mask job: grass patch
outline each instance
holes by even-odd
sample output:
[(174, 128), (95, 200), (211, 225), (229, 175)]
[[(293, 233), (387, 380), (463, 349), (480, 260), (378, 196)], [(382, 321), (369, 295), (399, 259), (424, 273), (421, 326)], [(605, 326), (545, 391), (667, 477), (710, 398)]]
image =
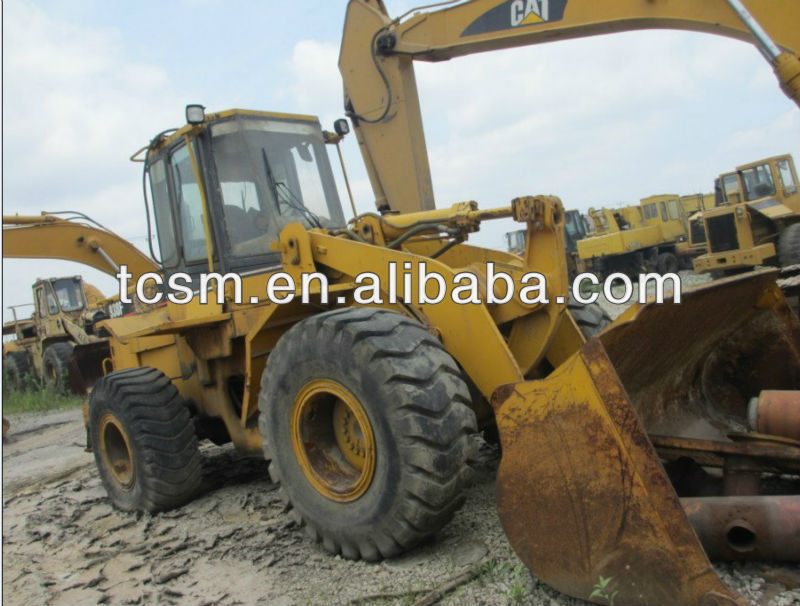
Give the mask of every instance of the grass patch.
[(77, 407), (82, 405), (84, 398), (74, 394), (64, 395), (58, 394), (37, 385), (23, 391), (11, 390), (4, 387), (2, 394), (2, 408), (3, 414), (13, 414), (31, 412), (40, 412)]

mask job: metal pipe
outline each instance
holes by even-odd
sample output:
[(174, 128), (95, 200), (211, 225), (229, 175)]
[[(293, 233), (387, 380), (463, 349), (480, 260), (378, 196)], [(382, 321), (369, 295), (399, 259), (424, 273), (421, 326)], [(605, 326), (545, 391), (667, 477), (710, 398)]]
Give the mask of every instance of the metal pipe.
[(681, 502), (688, 517), (709, 558), (713, 560), (757, 560), (800, 561), (800, 496), (742, 496), (682, 498)]
[(757, 42), (756, 46), (765, 58), (772, 64), (782, 52), (779, 48), (743, 4), (740, 0), (726, 0), (729, 5), (755, 37)]
[(119, 272), (119, 266), (114, 261), (105, 251), (99, 244), (94, 248), (112, 268), (115, 272)]
[(348, 176), (340, 147), (338, 140), (336, 143), (336, 147), (338, 154), (347, 191), (353, 214), (354, 220), (358, 216)]
[(752, 430), (760, 433), (784, 437), (800, 442), (800, 391), (790, 390), (762, 390), (758, 397), (750, 400), (748, 407), (748, 424)]

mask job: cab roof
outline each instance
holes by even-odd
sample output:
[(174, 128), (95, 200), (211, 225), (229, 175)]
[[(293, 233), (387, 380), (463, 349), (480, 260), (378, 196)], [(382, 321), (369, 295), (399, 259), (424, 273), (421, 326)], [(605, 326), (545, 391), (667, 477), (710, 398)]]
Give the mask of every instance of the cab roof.
[[(206, 114), (204, 123), (195, 125), (191, 124), (187, 124), (178, 129), (159, 141), (152, 149), (151, 154), (170, 145), (175, 141), (188, 133), (205, 128), (210, 125), (221, 120), (236, 116), (257, 117), (289, 121), (300, 121), (319, 124), (319, 118), (313, 115), (297, 114), (235, 108), (212, 113)], [(135, 158), (142, 150), (130, 158)]]

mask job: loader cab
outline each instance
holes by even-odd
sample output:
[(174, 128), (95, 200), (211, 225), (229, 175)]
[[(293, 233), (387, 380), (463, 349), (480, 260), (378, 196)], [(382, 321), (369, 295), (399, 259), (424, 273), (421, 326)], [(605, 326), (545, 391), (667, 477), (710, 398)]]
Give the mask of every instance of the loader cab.
[(588, 229), (588, 224), (584, 216), (577, 210), (570, 210), (565, 212), (565, 246), (568, 253), (577, 252), (577, 241), (587, 237)]
[(721, 175), (718, 179), (716, 185), (717, 199), (717, 206), (742, 203), (742, 189), (738, 172), (733, 172)]
[(740, 167), (737, 170), (741, 184), (744, 201), (759, 208), (759, 203), (764, 202), (763, 206), (771, 204), (782, 204), (790, 208), (796, 213), (800, 212), (800, 195), (798, 191), (797, 178), (792, 156), (787, 155), (773, 157)]
[[(326, 139), (315, 117), (243, 110), (234, 110), (205, 115), (201, 106), (188, 106), (187, 117), (188, 125), (151, 145), (148, 151), (146, 167), (162, 265), (166, 275), (181, 271), (194, 277), (213, 266), (214, 271), (246, 274), (272, 270), (280, 266), (280, 254), (270, 247), (286, 225), (296, 221), (308, 227), (343, 227), (345, 222), (325, 146)], [(189, 108), (200, 109), (200, 116), (190, 114)]]
[(506, 250), (514, 254), (520, 255), (525, 251), (526, 243), (526, 236), (527, 230), (523, 229), (505, 233), (506, 246)]
[(88, 307), (80, 275), (75, 277), (54, 278), (36, 281), (33, 288), (37, 312), (42, 316), (55, 316), (62, 312), (72, 314), (82, 311)]

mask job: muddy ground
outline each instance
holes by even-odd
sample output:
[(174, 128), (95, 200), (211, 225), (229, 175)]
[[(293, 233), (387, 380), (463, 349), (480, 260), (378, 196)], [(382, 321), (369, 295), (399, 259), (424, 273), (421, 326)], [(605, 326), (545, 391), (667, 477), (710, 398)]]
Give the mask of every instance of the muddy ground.
[[(583, 604), (564, 596), (531, 578), (508, 546), (494, 511), (493, 496), (496, 453), (486, 446), (465, 506), (434, 540), (403, 557), (378, 564), (353, 562), (329, 556), (307, 538), (285, 513), (262, 460), (240, 458), (231, 448), (204, 445), (205, 490), (201, 497), (179, 510), (154, 516), (121, 513), (111, 508), (94, 468), (93, 454), (83, 452), (84, 434), (80, 410), (11, 417), (12, 428), (3, 445), (3, 603), (7, 605), (90, 604), (356, 604), (411, 604), (472, 566), (481, 573), (445, 597), (441, 604), (531, 604), (547, 606)], [(723, 579), (758, 605), (786, 606), (800, 603), (800, 570), (775, 564), (718, 564)]]
[[(498, 453), (484, 445), (467, 501), (454, 520), (429, 543), (400, 558), (373, 565), (330, 556), (309, 540), (285, 512), (263, 461), (239, 457), (230, 447), (203, 446), (205, 486), (201, 497), (179, 510), (155, 516), (119, 513), (110, 506), (95, 470), (93, 454), (84, 452), (85, 439), (80, 409), (37, 415), (13, 416), (11, 431), (3, 443), (3, 604), (10, 606), (50, 604), (168, 604), (209, 606), (219, 604), (412, 604), (467, 570), (479, 570), (476, 577), (447, 595), (440, 603), (489, 605), (522, 604), (549, 606), (585, 604), (560, 594), (532, 578), (508, 546), (494, 510), (494, 480)], [(776, 606), (800, 605), (800, 569), (772, 563), (716, 564), (724, 581), (747, 597), (753, 605)], [(613, 316), (621, 311), (615, 306), (606, 307)]]

